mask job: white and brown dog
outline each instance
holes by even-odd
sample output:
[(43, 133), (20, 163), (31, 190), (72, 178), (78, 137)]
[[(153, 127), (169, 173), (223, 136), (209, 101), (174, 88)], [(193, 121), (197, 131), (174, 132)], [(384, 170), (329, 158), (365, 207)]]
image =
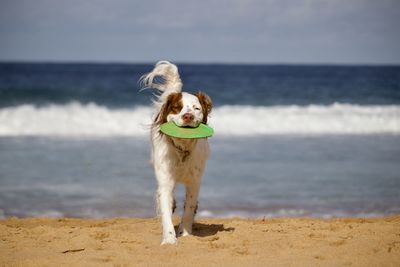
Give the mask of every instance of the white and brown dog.
[[(197, 201), (199, 193), (201, 178), (204, 172), (206, 161), (209, 155), (209, 146), (206, 138), (198, 139), (185, 139), (170, 137), (160, 132), (160, 125), (173, 120), (177, 126), (188, 127), (195, 127), (202, 123), (206, 123), (212, 108), (211, 98), (200, 91), (194, 95), (182, 91), (182, 83), (176, 66), (168, 61), (160, 61), (155, 66), (153, 71), (142, 76), (141, 80), (144, 87), (158, 89), (161, 93), (154, 102), (155, 114), (151, 130), (152, 152), (152, 161), (158, 183), (157, 199), (158, 207), (162, 222), (163, 235), (161, 244), (175, 244), (178, 236), (184, 236), (192, 234), (192, 226), (197, 207)], [(186, 188), (186, 197), (183, 216), (176, 234), (172, 220), (172, 214), (176, 207), (175, 203), (174, 194), (176, 183), (183, 183)]]

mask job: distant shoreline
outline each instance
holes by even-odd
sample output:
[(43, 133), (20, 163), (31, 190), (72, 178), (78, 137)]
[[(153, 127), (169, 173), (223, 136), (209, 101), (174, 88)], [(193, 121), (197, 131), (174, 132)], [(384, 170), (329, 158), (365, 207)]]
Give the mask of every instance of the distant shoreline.
[[(246, 66), (253, 67), (251, 66), (259, 67), (261, 66), (280, 67), (278, 66), (287, 67), (351, 67), (400, 67), (400, 63), (352, 63), (330, 62), (200, 62), (180, 61), (176, 61), (175, 64), (182, 66)], [(122, 61), (107, 61), (85, 60), (0, 60), (0, 64), (34, 64), (38, 65), (42, 64), (44, 65), (48, 64), (59, 65), (118, 65), (128, 66), (130, 65), (143, 66), (153, 66), (157, 61), (140, 62)]]
[[(41, 218), (31, 218), (23, 219), (11, 218), (0, 221), (0, 266), (96, 266), (106, 264), (116, 266), (293, 266), (400, 266), (400, 214), (395, 216), (365, 219), (361, 218), (320, 219), (302, 218), (254, 219), (196, 219), (193, 236), (179, 238), (178, 246), (160, 246), (161, 228), (158, 219), (141, 219), (137, 218), (121, 219), (77, 219), (61, 218), (57, 219)], [(179, 222), (177, 217), (175, 223)]]

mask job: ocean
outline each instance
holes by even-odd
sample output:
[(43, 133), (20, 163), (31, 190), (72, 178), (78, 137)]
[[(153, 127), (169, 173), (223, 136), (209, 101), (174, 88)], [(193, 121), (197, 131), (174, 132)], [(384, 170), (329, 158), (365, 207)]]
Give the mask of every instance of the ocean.
[[(400, 214), (400, 66), (363, 66), (178, 64), (185, 91), (194, 92), (200, 90), (209, 94), (215, 104), (209, 123), (215, 130), (215, 136), (210, 138), (211, 154), (203, 180), (199, 200), (199, 217), (244, 217), (259, 218), (303, 216), (310, 217), (369, 217)], [(152, 70), (152, 64), (0, 63), (0, 218), (15, 217), (73, 217), (96, 218), (121, 217), (156, 217), (155, 198), (156, 183), (150, 161), (149, 127), (152, 114), (151, 101), (154, 92), (150, 90), (141, 91), (138, 82), (141, 75)], [(183, 185), (177, 187), (178, 215), (182, 211), (184, 191)]]

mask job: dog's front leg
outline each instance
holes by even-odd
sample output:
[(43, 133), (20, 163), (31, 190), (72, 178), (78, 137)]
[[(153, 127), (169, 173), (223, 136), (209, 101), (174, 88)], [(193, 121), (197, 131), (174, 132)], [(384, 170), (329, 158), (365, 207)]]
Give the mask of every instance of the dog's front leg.
[(172, 220), (173, 195), (175, 184), (172, 179), (168, 179), (168, 181), (159, 182), (158, 189), (158, 201), (159, 209), (161, 213), (162, 226), (163, 230), (163, 238), (161, 243), (162, 245), (167, 244), (175, 244), (177, 241), (173, 223)]
[(186, 236), (192, 234), (192, 226), (198, 203), (197, 201), (200, 187), (200, 181), (192, 181), (192, 183), (186, 185), (186, 195), (185, 206), (183, 215), (181, 223), (179, 227), (178, 234), (178, 236)]

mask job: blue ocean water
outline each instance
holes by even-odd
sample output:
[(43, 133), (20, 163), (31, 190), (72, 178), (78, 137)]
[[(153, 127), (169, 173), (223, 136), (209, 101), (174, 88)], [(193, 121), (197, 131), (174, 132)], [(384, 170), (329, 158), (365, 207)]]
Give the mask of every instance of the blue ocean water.
[[(396, 105), (400, 103), (400, 66), (346, 66), (268, 65), (221, 65), (179, 64), (179, 69), (186, 91), (204, 90), (211, 96), (215, 105), (259, 105), (264, 106), (287, 105), (308, 105), (312, 104), (327, 105), (335, 103), (341, 103), (367, 105)], [(154, 65), (146, 64), (55, 64), (33, 63), (29, 64), (15, 63), (0, 63), (0, 107), (25, 104), (45, 105), (50, 104), (63, 104), (73, 101), (78, 101), (82, 103), (94, 103), (112, 108), (121, 107), (130, 107), (150, 104), (149, 97), (152, 93), (146, 91), (138, 92), (138, 80), (142, 74), (150, 71)]]
[[(378, 216), (400, 213), (400, 66), (317, 66), (283, 65), (212, 65), (178, 64), (186, 92), (203, 90), (213, 98), (214, 108), (210, 122), (217, 132), (210, 140), (212, 154), (201, 186), (199, 216), (214, 217), (242, 216), (246, 217), (309, 216), (321, 217), (362, 216)], [(149, 64), (90, 64), (0, 63), (0, 217), (53, 216), (90, 217), (136, 216), (147, 217), (155, 216), (154, 199), (156, 184), (149, 160), (150, 154), (148, 127), (152, 114), (151, 104), (152, 90), (139, 91), (138, 78), (153, 67)], [(183, 200), (183, 187), (177, 189), (178, 199)]]

